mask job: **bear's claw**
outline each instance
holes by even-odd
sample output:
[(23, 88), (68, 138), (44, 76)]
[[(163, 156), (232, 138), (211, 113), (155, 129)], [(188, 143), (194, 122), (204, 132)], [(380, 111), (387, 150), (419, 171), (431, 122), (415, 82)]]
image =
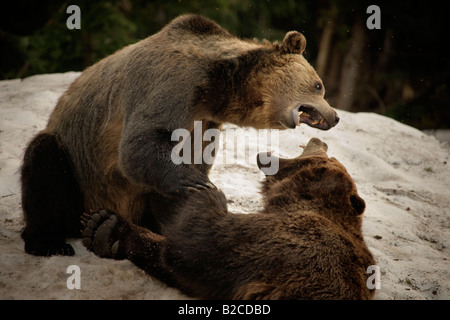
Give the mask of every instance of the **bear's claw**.
[(47, 242), (37, 242), (31, 243), (32, 244), (26, 243), (25, 246), (25, 252), (38, 256), (48, 256), (57, 255), (68, 256), (72, 256), (76, 253), (71, 245), (64, 242), (49, 243)]

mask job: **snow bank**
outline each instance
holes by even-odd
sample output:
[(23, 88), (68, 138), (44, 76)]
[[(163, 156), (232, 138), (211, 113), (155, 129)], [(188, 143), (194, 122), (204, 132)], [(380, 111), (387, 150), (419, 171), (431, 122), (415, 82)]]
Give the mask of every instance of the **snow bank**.
[[(381, 288), (376, 294), (376, 299), (450, 299), (450, 149), (448, 145), (409, 126), (376, 114), (338, 111), (341, 121), (338, 126), (329, 131), (323, 132), (301, 125), (298, 129), (279, 132), (279, 144), (272, 149), (281, 156), (290, 157), (297, 156), (301, 151), (297, 146), (307, 143), (311, 137), (318, 137), (329, 145), (328, 154), (342, 162), (354, 179), (360, 194), (365, 199), (367, 207), (363, 227), (366, 242), (374, 255), (381, 272)], [(101, 259), (86, 250), (78, 239), (70, 240), (76, 252), (74, 257), (35, 257), (24, 253), (20, 232), (23, 226), (18, 172), (26, 145), (33, 135), (45, 127), (49, 115), (59, 97), (79, 73), (72, 72), (62, 74), (40, 75), (21, 80), (0, 80), (0, 299), (186, 299), (183, 295), (148, 276), (130, 262)], [(261, 208), (261, 198), (258, 192), (259, 184), (263, 176), (257, 168), (255, 159), (257, 151), (265, 151), (266, 146), (258, 140), (256, 131), (228, 125), (222, 135), (221, 149), (211, 174), (211, 180), (226, 193), (231, 211), (251, 213)], [(67, 289), (67, 268), (71, 265), (79, 265), (81, 273), (81, 289)], [(248, 154), (234, 153), (236, 137), (246, 136), (251, 146)], [(235, 163), (225, 164), (220, 157), (228, 157), (236, 155)]]

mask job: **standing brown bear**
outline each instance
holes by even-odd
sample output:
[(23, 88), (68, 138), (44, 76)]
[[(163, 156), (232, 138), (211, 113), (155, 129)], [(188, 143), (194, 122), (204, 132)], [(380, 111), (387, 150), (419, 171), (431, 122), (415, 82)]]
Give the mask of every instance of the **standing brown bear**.
[(164, 237), (146, 229), (130, 224), (114, 214), (105, 210), (86, 216), (86, 228), (83, 232), (84, 244), (98, 255), (118, 259), (129, 259), (148, 273), (191, 296), (209, 299), (372, 299), (375, 292), (367, 287), (367, 267), (376, 264), (364, 241), (361, 229), (362, 215), (366, 203), (359, 197), (355, 184), (342, 164), (335, 159), (327, 157), (327, 146), (318, 139), (312, 138), (299, 158), (279, 160), (279, 172), (272, 176), (267, 176), (262, 185), (265, 208), (256, 214), (235, 214), (227, 212), (226, 199), (221, 191), (210, 189), (192, 193), (183, 204), (174, 203), (166, 209), (175, 211), (173, 220), (162, 228)]
[(64, 241), (68, 237), (79, 236), (81, 212), (96, 208), (102, 208), (118, 212), (127, 220), (158, 231), (160, 219), (153, 214), (168, 197), (194, 190), (215, 187), (208, 178), (210, 165), (206, 163), (177, 165), (171, 161), (171, 152), (174, 146), (171, 137), (173, 130), (183, 128), (192, 133), (195, 121), (201, 121), (203, 130), (220, 127), (225, 122), (257, 128), (294, 128), (300, 121), (320, 129), (327, 130), (336, 125), (339, 119), (334, 111), (324, 99), (324, 89), (320, 78), (302, 55), (306, 44), (305, 36), (295, 31), (288, 32), (281, 44), (240, 40), (212, 21), (196, 15), (184, 15), (175, 19), (159, 32), (135, 44), (126, 47), (86, 69), (61, 97), (50, 117), (47, 127), (32, 140), (26, 150), (21, 172), (22, 188), (22, 203), (26, 225), (22, 234), (26, 252), (37, 255), (74, 255), (73, 248)]

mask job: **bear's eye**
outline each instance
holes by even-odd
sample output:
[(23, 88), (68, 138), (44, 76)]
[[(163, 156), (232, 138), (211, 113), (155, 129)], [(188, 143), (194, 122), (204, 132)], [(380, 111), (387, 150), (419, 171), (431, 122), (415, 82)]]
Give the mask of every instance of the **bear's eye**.
[(314, 88), (318, 91), (322, 91), (322, 84), (320, 82), (316, 82), (314, 86)]

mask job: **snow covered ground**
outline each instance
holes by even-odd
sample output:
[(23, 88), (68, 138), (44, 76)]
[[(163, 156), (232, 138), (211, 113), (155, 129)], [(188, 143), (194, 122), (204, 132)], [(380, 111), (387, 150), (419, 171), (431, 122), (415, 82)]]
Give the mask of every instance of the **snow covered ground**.
[[(366, 241), (374, 256), (381, 271), (381, 288), (376, 295), (376, 299), (450, 299), (450, 149), (448, 143), (442, 143), (418, 130), (377, 114), (365, 113), (351, 113), (337, 110), (342, 121), (330, 131), (322, 132), (303, 125), (294, 130), (279, 132), (279, 145), (272, 148), (281, 156), (290, 157), (297, 156), (301, 151), (297, 146), (307, 143), (311, 137), (318, 137), (329, 145), (328, 154), (342, 162), (354, 179), (360, 194), (367, 201), (363, 229)], [(20, 232), (23, 226), (18, 172), (26, 145), (33, 135), (45, 127), (49, 115), (59, 97), (79, 73), (71, 72), (62, 74), (37, 75), (23, 80), (0, 80), (0, 299), (186, 299), (183, 295), (148, 276), (130, 262), (101, 259), (86, 250), (78, 239), (69, 240), (77, 253), (72, 257), (36, 257), (24, 253)], [(212, 181), (227, 194), (230, 211), (252, 213), (261, 208), (261, 198), (258, 192), (259, 184), (263, 176), (257, 168), (255, 158), (257, 151), (266, 151), (265, 146), (255, 130), (239, 128), (229, 125), (222, 136), (221, 149), (210, 176)], [(67, 284), (69, 265), (79, 265), (81, 277), (81, 289), (68, 289)], [(236, 151), (236, 137), (247, 137), (250, 147), (248, 153)], [(236, 156), (235, 164), (223, 160), (224, 155), (227, 159)]]

